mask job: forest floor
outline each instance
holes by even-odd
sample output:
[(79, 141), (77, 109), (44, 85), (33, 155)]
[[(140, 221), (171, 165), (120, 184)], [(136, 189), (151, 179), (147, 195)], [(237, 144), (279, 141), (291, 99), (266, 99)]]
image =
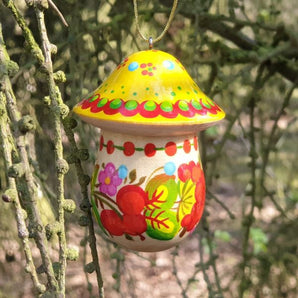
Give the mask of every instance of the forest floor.
[[(123, 249), (119, 250), (113, 244), (109, 243), (99, 236), (97, 238), (97, 244), (104, 284), (106, 298), (130, 297), (155, 298), (165, 297), (170, 298), (182, 297), (182, 289), (187, 286), (186, 297), (208, 297), (207, 285), (204, 279), (203, 273), (199, 270), (200, 258), (199, 240), (200, 223), (195, 232), (184, 241), (177, 249), (173, 248), (165, 251), (153, 253), (136, 253)], [(208, 204), (209, 222), (212, 230), (229, 231), (231, 238), (227, 241), (220, 240), (216, 242), (216, 253), (219, 257), (216, 261), (221, 287), (229, 287), (228, 294), (224, 297), (238, 297), (232, 294), (236, 291), (234, 280), (238, 264), (241, 259), (239, 252), (241, 252), (240, 232), (239, 228), (240, 224), (236, 214), (240, 214), (239, 205), (239, 197), (231, 186), (223, 184), (217, 191), (218, 196), (237, 217), (233, 220), (229, 219), (227, 212), (212, 199)], [(17, 242), (8, 241), (6, 245), (7, 249), (0, 252), (0, 298), (15, 298), (19, 297), (26, 298), (33, 297), (30, 276), (24, 272), (24, 258)], [(91, 261), (89, 249), (79, 244), (85, 236), (84, 228), (71, 223), (68, 227), (68, 234), (69, 244), (80, 249), (80, 257), (78, 261), (68, 263), (67, 272), (67, 292), (66, 297), (91, 297), (88, 291), (87, 280), (83, 268), (84, 264)], [(97, 297), (97, 287), (95, 274), (87, 275), (92, 286), (92, 297)], [(120, 252), (124, 260), (120, 262), (117, 270), (117, 259), (110, 256)], [(209, 268), (206, 272), (211, 281), (214, 281), (213, 271)], [(208, 257), (207, 247), (203, 248), (205, 262)], [(267, 217), (270, 217), (270, 207), (268, 206)], [(113, 278), (116, 272), (121, 278)], [(38, 260), (38, 252), (34, 251), (35, 256)], [(188, 284), (189, 279), (194, 280)], [(51, 253), (56, 254), (55, 249)]]

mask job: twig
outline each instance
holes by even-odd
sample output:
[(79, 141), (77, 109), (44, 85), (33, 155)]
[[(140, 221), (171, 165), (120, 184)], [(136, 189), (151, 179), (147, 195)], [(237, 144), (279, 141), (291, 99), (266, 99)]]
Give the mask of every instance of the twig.
[[(83, 240), (84, 244), (83, 245), (83, 260), (84, 268), (86, 268), (87, 262), (87, 256), (88, 252), (87, 251), (87, 247), (85, 243), (86, 242), (88, 241), (88, 228), (85, 228), (85, 234)], [(89, 293), (89, 297), (92, 297), (92, 285), (90, 281), (88, 272), (85, 269), (84, 272), (87, 283), (87, 289)], [(82, 244), (82, 241), (81, 242)]]
[(39, 46), (35, 40), (30, 29), (29, 28), (26, 23), (25, 20), (17, 8), (12, 0), (3, 0), (4, 5), (10, 10), (16, 21), (22, 30), (23, 34), (28, 45), (33, 55), (41, 65), (44, 61), (44, 58), (41, 50)]
[(209, 196), (217, 202), (228, 214), (231, 219), (235, 219), (235, 216), (229, 209), (221, 200), (217, 198), (217, 196), (212, 193), (208, 190), (207, 191), (207, 195)]
[(116, 281), (113, 287), (120, 295), (121, 293), (121, 268), (123, 264), (124, 260), (123, 253), (120, 247), (118, 246), (117, 245), (117, 250), (114, 255), (116, 260), (116, 267), (115, 272), (113, 275), (114, 280)]
[(203, 238), (202, 235), (200, 235), (199, 240), (199, 247), (200, 263), (200, 267), (202, 271), (205, 282), (206, 282), (209, 295), (209, 297), (215, 297), (215, 293), (214, 293), (212, 284), (207, 273), (206, 268), (207, 267), (204, 262), (203, 245), (203, 241), (202, 243)]
[(178, 254), (178, 247), (177, 245), (172, 253), (172, 263), (173, 271), (172, 269), (173, 275), (174, 275), (178, 285), (180, 288), (182, 297), (185, 298), (187, 298), (188, 297), (186, 293), (187, 293), (187, 288), (183, 287), (182, 282), (178, 275), (177, 265), (176, 262), (176, 258)]
[(63, 103), (60, 91), (56, 84), (54, 77), (51, 55), (53, 46), (49, 41), (46, 28), (43, 11), (37, 6), (34, 7), (37, 20), (44, 58), (43, 66), (46, 71), (48, 88), (50, 99), (50, 111), (52, 115), (52, 122), (54, 133), (54, 145), (55, 161), (57, 173), (56, 174), (57, 180), (56, 193), (56, 197), (58, 204), (58, 216), (59, 230), (58, 234), (59, 244), (59, 256), (60, 270), (58, 270), (58, 274), (59, 291), (65, 295), (65, 276), (67, 253), (64, 214), (64, 204), (65, 200), (64, 195), (64, 177), (68, 170), (68, 164), (63, 157), (63, 150), (61, 128), (61, 118), (66, 116), (68, 112), (68, 108)]
[(250, 208), (247, 214), (242, 215), (244, 216), (242, 224), (243, 231), (242, 248), (242, 261), (240, 270), (241, 275), (239, 287), (239, 297), (242, 298), (244, 293), (248, 286), (249, 278), (247, 270), (248, 263), (250, 259), (249, 248), (249, 240), (250, 230), (254, 220), (254, 211), (257, 203), (256, 196), (257, 182), (256, 175), (256, 171), (257, 153), (255, 133), (256, 132), (255, 125), (255, 110), (257, 102), (256, 97), (258, 92), (262, 86), (266, 82), (263, 80), (262, 82), (262, 75), (264, 71), (264, 65), (261, 65), (258, 70), (257, 77), (256, 77), (253, 90), (250, 96), (250, 100), (248, 105), (249, 109), (249, 132), (250, 150), (249, 154), (250, 158), (250, 170), (251, 168), (250, 186), (251, 186), (249, 191), (246, 195), (250, 196)]
[[(49, 282), (50, 288), (60, 292), (60, 294), (65, 295), (65, 273), (67, 254), (64, 219), (64, 176), (68, 169), (68, 165), (63, 156), (63, 151), (61, 131), (61, 117), (67, 116), (68, 109), (63, 103), (60, 92), (56, 84), (54, 77), (51, 55), (55, 48), (49, 41), (44, 19), (44, 14), (38, 4), (34, 5), (35, 12), (37, 19), (40, 36), (43, 50), (41, 51), (24, 19), (12, 1), (6, 0), (3, 2), (11, 11), (17, 22), (20, 26), (27, 43), (29, 44), (32, 54), (43, 68), (47, 76), (47, 82), (49, 90), (50, 100), (50, 110), (52, 114), (52, 120), (54, 131), (55, 159), (57, 174), (57, 186), (56, 193), (58, 204), (58, 218), (59, 230), (58, 234), (59, 244), (59, 265), (56, 271), (57, 281), (56, 279), (51, 261), (46, 251), (46, 239), (44, 233), (35, 234), (43, 238), (38, 243), (42, 256)], [(29, 185), (33, 198), (36, 193), (31, 172), (28, 171), (29, 178), (27, 182), (33, 185)], [(23, 157), (25, 168), (29, 169), (29, 164), (28, 159), (25, 155), (25, 148), (24, 143), (20, 148)], [(31, 216), (31, 222), (40, 221), (38, 212), (35, 211)], [(15, 123), (19, 119), (16, 113), (13, 117)], [(7, 97), (8, 103), (12, 102), (11, 107), (13, 107), (13, 101)]]
[(274, 118), (274, 123), (270, 132), (267, 143), (263, 149), (262, 160), (263, 160), (260, 173), (260, 181), (261, 189), (270, 196), (269, 197), (278, 210), (284, 215), (282, 216), (286, 216), (286, 215), (283, 210), (276, 201), (273, 196), (274, 195), (269, 195), (269, 192), (267, 190), (265, 185), (266, 169), (268, 164), (269, 158), (270, 153), (271, 153), (276, 141), (275, 139), (276, 137), (276, 132), (278, 129), (278, 122), (283, 114), (285, 109), (287, 108), (290, 102), (290, 100), (294, 91), (297, 86), (297, 82), (296, 84), (292, 84), (292, 85), (287, 92), (285, 96), (281, 107)]
[(89, 200), (88, 189), (88, 185), (90, 181), (89, 176), (85, 174), (82, 166), (80, 158), (78, 158), (79, 154), (79, 150), (76, 143), (72, 129), (74, 129), (76, 125), (76, 121), (70, 117), (66, 117), (63, 122), (65, 132), (68, 138), (68, 140), (72, 148), (72, 153), (74, 156), (74, 163), (78, 180), (81, 188), (82, 198), (83, 196), (82, 202), (80, 206), (83, 211), (85, 212), (88, 219), (89, 239), (89, 244), (92, 256), (93, 265), (94, 265), (97, 277), (97, 282), (99, 290), (99, 297), (103, 298), (104, 294), (103, 281), (100, 268), (96, 244), (96, 239), (94, 230), (93, 219), (90, 207), (91, 207)]
[(206, 216), (203, 220), (204, 231), (206, 232), (207, 246), (208, 244), (209, 254), (209, 262), (213, 271), (215, 279), (215, 283), (217, 288), (217, 292), (216, 293), (217, 297), (223, 297), (223, 294), (221, 286), (221, 282), (219, 277), (217, 268), (216, 264), (216, 260), (218, 257), (218, 256), (214, 254), (213, 241), (214, 241), (213, 232), (211, 235), (211, 232), (209, 228), (209, 221), (208, 223)]
[(58, 15), (60, 18), (63, 24), (67, 27), (69, 26), (63, 15), (55, 4), (52, 0), (48, 0), (49, 5), (51, 6)]

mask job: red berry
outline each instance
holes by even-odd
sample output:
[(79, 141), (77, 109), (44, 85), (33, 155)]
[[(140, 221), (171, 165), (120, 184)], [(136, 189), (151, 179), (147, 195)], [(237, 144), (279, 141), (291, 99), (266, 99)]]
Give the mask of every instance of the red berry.
[(139, 235), (143, 233), (147, 230), (147, 226), (146, 221), (144, 215), (139, 214), (137, 215), (131, 215), (125, 214), (123, 217), (124, 232), (131, 235)]
[(138, 186), (132, 185), (129, 185), (122, 187), (118, 192), (116, 197), (116, 201), (119, 208), (124, 214), (133, 215), (140, 214), (144, 208), (147, 196), (143, 189)]
[(124, 227), (121, 219), (117, 213), (115, 211), (111, 210), (103, 210), (100, 215), (101, 222), (105, 229), (112, 235), (119, 236), (123, 235), (124, 231)]

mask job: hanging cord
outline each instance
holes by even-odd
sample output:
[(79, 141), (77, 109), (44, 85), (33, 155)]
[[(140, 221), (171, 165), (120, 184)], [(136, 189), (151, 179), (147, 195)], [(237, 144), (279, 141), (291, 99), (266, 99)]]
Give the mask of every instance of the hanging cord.
[(155, 43), (161, 40), (164, 36), (168, 30), (174, 17), (175, 11), (177, 7), (178, 1), (179, 0), (174, 0), (173, 3), (173, 4), (168, 20), (162, 32), (158, 37), (154, 39), (151, 37), (148, 38), (143, 35), (140, 28), (138, 11), (137, 0), (133, 0), (134, 10), (135, 17), (136, 21), (137, 30), (142, 39), (149, 42), (149, 48), (152, 49), (153, 45), (153, 43)]

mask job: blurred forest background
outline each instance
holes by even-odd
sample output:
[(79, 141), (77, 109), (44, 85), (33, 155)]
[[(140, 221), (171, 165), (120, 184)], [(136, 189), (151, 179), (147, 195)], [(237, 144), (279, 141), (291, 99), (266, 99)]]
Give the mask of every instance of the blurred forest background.
[[(74, 119), (69, 110), (87, 94), (96, 88), (125, 57), (135, 51), (147, 48), (147, 44), (137, 36), (132, 1), (114, 0), (51, 0), (1, 0), (0, 7), (0, 121), (1, 128), (0, 189), (2, 197), (0, 204), (0, 297), (172, 297), (297, 297), (298, 165), (297, 159), (298, 129), (298, 7), (295, 0), (180, 0), (174, 20), (166, 36), (154, 47), (176, 56), (205, 93), (223, 108), (227, 115), (224, 121), (200, 134), (201, 151), (207, 184), (207, 203), (203, 218), (194, 233), (180, 246), (163, 252), (153, 253), (136, 253), (122, 249), (104, 239), (96, 226), (94, 231), (88, 202), (89, 178), (95, 161), (99, 137), (99, 130)], [(172, 6), (172, 0), (138, 1), (141, 26), (144, 33), (155, 37), (163, 30)], [(65, 18), (68, 27), (64, 25), (57, 8)], [(95, 234), (97, 239), (97, 254), (95, 247)]]

